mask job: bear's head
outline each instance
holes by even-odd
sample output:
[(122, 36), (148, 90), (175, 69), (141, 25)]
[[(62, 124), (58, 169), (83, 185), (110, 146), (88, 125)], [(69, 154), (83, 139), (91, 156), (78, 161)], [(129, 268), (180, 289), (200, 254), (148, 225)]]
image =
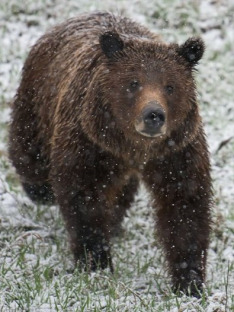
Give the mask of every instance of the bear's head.
[(197, 126), (199, 117), (196, 96), (196, 89), (193, 76), (194, 68), (204, 53), (204, 42), (199, 38), (190, 38), (183, 45), (171, 44), (167, 45), (161, 42), (139, 38), (130, 38), (122, 36), (115, 32), (110, 31), (100, 35), (99, 42), (102, 66), (98, 70), (96, 75), (98, 82), (97, 87), (92, 86), (96, 93), (96, 106), (94, 114), (105, 116), (99, 117), (100, 132), (95, 125), (96, 136), (99, 134), (104, 136), (105, 144), (111, 145), (118, 136), (120, 142), (125, 139), (130, 142), (154, 142), (158, 143), (163, 140), (167, 140), (174, 136), (179, 129), (186, 133), (180, 133), (180, 137), (186, 136), (188, 132), (193, 132), (192, 125)]

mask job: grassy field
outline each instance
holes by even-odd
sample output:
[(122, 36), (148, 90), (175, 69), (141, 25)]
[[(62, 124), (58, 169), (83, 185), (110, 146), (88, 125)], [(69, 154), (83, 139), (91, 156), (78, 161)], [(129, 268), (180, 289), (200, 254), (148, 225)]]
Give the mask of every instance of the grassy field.
[[(234, 4), (232, 0), (201, 1), (168, 0), (134, 1), (50, 0), (1, 0), (0, 5), (0, 311), (26, 311), (30, 312), (45, 311), (101, 311), (141, 312), (148, 311), (195, 312), (200, 311), (215, 312), (234, 311), (234, 95)], [(170, 288), (170, 280), (165, 271), (165, 261), (160, 247), (155, 239), (152, 210), (145, 188), (141, 188), (123, 225), (123, 233), (113, 241), (113, 258), (115, 269), (114, 276), (107, 271), (88, 274), (73, 270), (72, 256), (70, 252), (63, 223), (57, 206), (34, 205), (23, 192), (14, 170), (7, 158), (7, 131), (10, 119), (10, 103), (16, 91), (20, 78), (20, 72), (24, 61), (30, 48), (45, 30), (51, 26), (67, 18), (83, 12), (103, 9), (126, 15), (156, 31), (167, 41), (181, 43), (190, 36), (200, 35), (206, 43), (206, 53), (198, 68), (197, 81), (200, 107), (210, 148), (215, 199), (213, 214), (214, 221), (208, 260), (206, 289), (201, 299), (174, 296)]]

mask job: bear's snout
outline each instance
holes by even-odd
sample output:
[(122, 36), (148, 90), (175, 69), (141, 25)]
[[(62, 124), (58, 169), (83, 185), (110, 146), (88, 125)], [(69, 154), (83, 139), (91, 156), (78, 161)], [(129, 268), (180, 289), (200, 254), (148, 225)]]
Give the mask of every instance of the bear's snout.
[(145, 136), (151, 137), (155, 137), (166, 133), (166, 114), (164, 110), (161, 105), (156, 102), (152, 101), (153, 102), (148, 103), (148, 105), (142, 109), (141, 113), (135, 124), (136, 131)]

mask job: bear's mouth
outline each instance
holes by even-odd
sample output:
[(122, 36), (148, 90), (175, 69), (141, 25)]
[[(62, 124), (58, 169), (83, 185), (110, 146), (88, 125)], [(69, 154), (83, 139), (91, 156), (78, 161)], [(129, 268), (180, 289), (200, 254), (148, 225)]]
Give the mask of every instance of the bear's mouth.
[(166, 134), (166, 128), (165, 124), (162, 128), (159, 129), (161, 130), (152, 130), (146, 129), (139, 124), (134, 126), (136, 127), (135, 128), (137, 132), (143, 136), (147, 137), (154, 138), (158, 137), (163, 136)]

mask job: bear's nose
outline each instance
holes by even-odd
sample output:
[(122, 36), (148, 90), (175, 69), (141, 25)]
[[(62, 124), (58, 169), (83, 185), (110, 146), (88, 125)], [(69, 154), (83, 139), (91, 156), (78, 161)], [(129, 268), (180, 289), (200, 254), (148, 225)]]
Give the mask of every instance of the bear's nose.
[(137, 132), (144, 136), (151, 137), (155, 137), (163, 135), (166, 133), (167, 126), (166, 124), (167, 122), (166, 113), (162, 106), (157, 102), (155, 101), (150, 101), (142, 110), (135, 122), (135, 128)]
[(165, 112), (160, 105), (156, 102), (152, 102), (147, 105), (142, 111), (142, 118), (144, 125), (144, 132), (150, 136), (154, 136), (156, 134), (160, 133), (163, 126), (165, 122), (166, 118)]
[(157, 102), (155, 101), (150, 101), (142, 110), (138, 118), (136, 119), (135, 124), (135, 128), (137, 132), (144, 136), (151, 137), (155, 137), (166, 134), (166, 113), (162, 106)]
[(142, 113), (143, 120), (147, 129), (155, 129), (159, 128), (164, 124), (165, 120), (165, 115), (164, 111), (160, 108), (146, 108)]

